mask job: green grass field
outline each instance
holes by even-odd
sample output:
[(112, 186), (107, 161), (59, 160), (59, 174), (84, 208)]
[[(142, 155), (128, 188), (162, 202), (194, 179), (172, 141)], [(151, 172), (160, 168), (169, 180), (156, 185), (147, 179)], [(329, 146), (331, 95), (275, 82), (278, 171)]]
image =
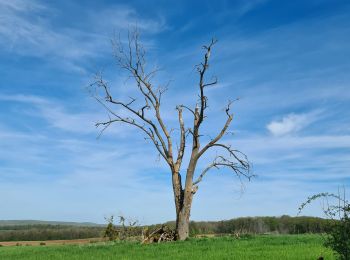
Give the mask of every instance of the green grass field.
[(11, 259), (35, 260), (62, 259), (80, 260), (95, 259), (270, 259), (282, 260), (287, 259), (312, 259), (316, 260), (321, 255), (326, 259), (335, 259), (331, 251), (322, 245), (323, 241), (321, 236), (317, 235), (268, 235), (237, 239), (230, 237), (206, 238), (191, 239), (183, 242), (173, 242), (147, 245), (143, 245), (133, 242), (118, 242), (114, 243), (77, 245), (45, 246), (24, 246), (0, 247), (0, 260)]

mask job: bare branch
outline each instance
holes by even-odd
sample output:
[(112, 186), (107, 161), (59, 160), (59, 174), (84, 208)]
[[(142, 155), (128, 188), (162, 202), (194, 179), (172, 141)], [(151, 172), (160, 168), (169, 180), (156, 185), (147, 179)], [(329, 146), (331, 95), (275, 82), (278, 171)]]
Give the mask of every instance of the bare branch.
[(193, 110), (187, 106), (183, 105), (179, 105), (179, 107), (187, 109), (189, 111), (195, 116), (195, 114), (194, 110)]
[(184, 155), (186, 141), (186, 137), (185, 128), (184, 122), (182, 114), (182, 107), (180, 106), (179, 105), (176, 109), (178, 110), (178, 114), (180, 129), (180, 147), (179, 147), (177, 159), (175, 164), (178, 170), (179, 168), (180, 170), (182, 160)]
[(225, 110), (226, 113), (228, 117), (224, 125), (224, 126), (217, 136), (213, 139), (206, 145), (202, 148), (202, 150), (198, 152), (197, 159), (199, 159), (208, 149), (216, 144), (222, 137), (226, 132), (233, 118), (233, 114), (230, 114), (230, 107), (232, 103), (230, 100)]
[[(162, 146), (164, 154), (168, 154), (168, 151), (164, 141), (157, 127), (152, 121), (152, 120), (146, 118), (144, 114), (144, 109), (149, 108), (148, 101), (149, 99), (145, 98), (146, 105), (144, 106), (139, 110), (138, 111), (134, 109), (130, 106), (136, 99), (132, 97), (130, 102), (126, 103), (120, 101), (114, 100), (111, 94), (110, 93), (109, 88), (106, 82), (103, 80), (101, 75), (96, 75), (96, 81), (91, 85), (96, 85), (104, 90), (105, 96), (105, 101), (115, 105), (118, 105), (124, 108), (128, 111), (135, 115), (143, 121), (148, 124), (152, 127), (156, 135)], [(95, 95), (95, 99), (97, 99), (105, 108), (109, 112), (118, 118), (119, 116), (96, 96)]]
[(217, 77), (214, 77), (214, 80), (212, 82), (203, 84), (203, 88), (206, 87), (216, 85), (218, 82)]
[[(154, 89), (152, 85), (151, 80), (159, 69), (156, 69), (150, 72), (146, 72), (145, 65), (145, 52), (143, 47), (139, 41), (139, 34), (137, 29), (131, 32), (128, 32), (128, 43), (126, 52), (119, 38), (112, 40), (114, 55), (119, 66), (123, 69), (127, 70), (135, 81), (137, 87), (145, 100), (145, 104), (138, 109), (133, 108), (132, 106), (137, 99), (133, 98), (128, 102), (124, 102), (114, 99), (111, 94), (107, 83), (103, 81), (102, 76), (98, 75), (96, 77), (95, 85), (104, 90), (104, 100), (108, 103), (120, 106), (151, 127), (157, 141), (161, 144), (163, 152), (169, 165), (173, 167), (172, 143), (171, 136), (164, 123), (160, 113), (160, 103), (162, 95), (167, 89), (167, 87)], [(155, 114), (156, 124), (150, 118), (146, 118), (145, 111), (151, 109), (151, 107)], [(110, 107), (107, 111), (111, 112)], [(166, 140), (162, 138), (165, 136)], [(112, 115), (116, 116), (115, 113)]]
[(204, 56), (204, 62), (200, 63), (201, 64), (197, 66), (197, 70), (199, 73), (200, 77), (199, 81), (200, 93), (200, 106), (199, 119), (196, 126), (198, 129), (204, 118), (204, 112), (207, 107), (207, 99), (204, 93), (204, 89), (206, 86), (215, 85), (217, 82), (217, 80), (212, 81), (214, 82), (209, 83), (205, 83), (204, 80), (205, 75), (207, 70), (209, 66), (209, 60), (211, 53), (211, 49), (213, 46), (217, 41), (218, 40), (212, 39), (211, 43), (208, 45), (203, 47), (206, 51), (206, 52)]
[[(229, 158), (222, 156), (216, 156), (212, 163), (207, 166), (199, 176), (196, 181), (193, 182), (193, 186), (195, 186), (199, 184), (202, 180), (205, 175), (210, 169), (214, 168), (218, 169), (223, 168), (228, 168), (234, 172), (240, 180), (242, 176), (246, 178), (250, 181), (250, 180), (254, 175), (250, 174), (250, 166), (248, 162), (241, 159), (237, 160), (238, 155), (235, 155), (235, 161), (229, 159)], [(232, 151), (231, 154), (233, 154)]]
[(95, 127), (104, 126), (104, 129), (111, 125), (111, 124), (116, 122), (120, 122), (135, 126), (136, 127), (146, 133), (153, 142), (158, 151), (163, 157), (165, 159), (167, 159), (167, 157), (159, 144), (156, 138), (152, 129), (150, 128), (147, 130), (145, 126), (146, 125), (141, 125), (136, 122), (135, 119), (127, 117), (128, 118), (123, 118), (119, 116), (115, 116), (117, 117), (113, 119), (109, 119), (108, 121), (103, 122), (99, 122), (95, 124), (97, 126)]

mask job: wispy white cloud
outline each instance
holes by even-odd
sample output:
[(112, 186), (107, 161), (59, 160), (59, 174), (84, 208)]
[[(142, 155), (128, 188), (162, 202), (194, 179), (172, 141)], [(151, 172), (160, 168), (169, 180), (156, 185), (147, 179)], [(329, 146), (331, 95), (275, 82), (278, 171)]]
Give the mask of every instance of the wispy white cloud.
[(72, 109), (68, 110), (65, 105), (65, 103), (59, 102), (56, 100), (51, 100), (46, 98), (30, 95), (25, 95), (20, 94), (16, 95), (0, 95), (0, 100), (11, 102), (26, 104), (24, 105), (22, 113), (35, 117), (39, 117), (45, 120), (48, 125), (55, 128), (68, 132), (78, 133), (82, 134), (91, 133), (99, 133), (94, 126), (94, 122), (95, 123), (103, 118), (104, 114), (88, 110), (92, 112), (82, 112), (78, 110)]
[[(27, 194), (31, 199), (19, 199), (15, 193), (13, 199), (18, 201), (19, 207), (13, 208), (8, 216), (4, 211), (1, 218), (15, 218), (29, 217), (38, 218), (37, 211), (31, 216), (30, 207), (38, 209), (42, 218), (55, 219), (64, 217), (57, 215), (56, 209), (48, 210), (53, 200), (60, 201), (56, 194), (66, 194), (64, 200), (79, 205), (79, 211), (85, 211), (87, 218), (99, 222), (103, 222), (103, 216), (120, 210), (131, 216), (137, 216), (141, 220), (148, 223), (155, 223), (152, 214), (147, 214), (147, 209), (156, 208), (160, 202), (158, 198), (162, 197), (163, 204), (169, 209), (156, 221), (165, 221), (172, 218), (173, 207), (166, 202), (171, 200), (171, 187), (160, 181), (167, 177), (170, 182), (170, 174), (162, 169), (162, 164), (157, 168), (156, 163), (149, 163), (156, 160), (156, 155), (142, 146), (135, 150), (135, 147), (128, 144), (117, 143), (93, 139), (85, 141), (79, 139), (64, 139), (51, 133), (39, 139), (36, 135), (22, 133), (10, 129), (6, 131), (0, 129), (0, 161), (5, 161), (6, 165), (0, 165), (0, 193), (2, 197), (12, 196), (12, 191), (18, 188), (21, 194)], [(79, 219), (84, 218), (79, 212), (69, 208), (66, 219)], [(92, 214), (87, 206), (92, 203), (98, 205), (98, 211)], [(2, 201), (1, 207), (11, 207), (6, 201)], [(85, 201), (90, 201), (86, 204), (80, 202), (82, 195)], [(132, 192), (136, 195), (125, 200)], [(134, 209), (128, 208), (129, 204), (134, 205)], [(34, 206), (39, 200), (41, 205)], [(80, 194), (75, 194), (78, 188)], [(69, 195), (75, 199), (69, 199)], [(56, 212), (52, 214), (48, 212)]]
[(142, 17), (142, 14), (138, 13), (135, 9), (129, 6), (123, 5), (119, 5), (108, 8), (89, 13), (91, 24), (97, 32), (108, 26), (109, 30), (110, 29), (118, 31), (127, 29), (136, 25), (138, 29), (144, 33), (157, 33), (163, 31), (167, 28), (166, 22), (164, 17), (160, 15), (156, 16), (151, 19)]
[(81, 72), (85, 70), (76, 63), (81, 59), (97, 55), (94, 51), (99, 42), (91, 41), (92, 37), (85, 33), (67, 28), (58, 30), (53, 28), (49, 19), (42, 15), (43, 12), (50, 15), (47, 17), (53, 16), (55, 11), (37, 1), (27, 1), (17, 0), (10, 4), (4, 1), (0, 2), (0, 44), (3, 50), (13, 53), (22, 55), (38, 57), (48, 57), (56, 62), (56, 64), (61, 65), (69, 70), (73, 69)]
[(28, 1), (18, 0), (6, 1), (8, 0), (0, 0), (0, 6), (2, 7), (2, 11), (4, 11), (3, 7), (4, 8), (11, 9), (17, 11), (22, 11), (41, 10), (46, 9), (44, 6), (37, 1), (35, 0)]
[(285, 116), (282, 119), (278, 120), (272, 121), (266, 126), (270, 133), (275, 136), (282, 136), (292, 134), (300, 131), (301, 130), (314, 122), (319, 119), (321, 112), (319, 111), (312, 111), (314, 112), (300, 114), (296, 114), (292, 113)]
[(162, 30), (166, 27), (165, 20), (161, 17), (153, 19), (148, 19), (144, 18), (131, 7), (123, 6), (99, 10), (86, 14), (87, 19), (86, 23), (91, 25), (89, 30), (82, 30), (71, 27), (62, 27), (58, 29), (53, 26), (50, 17), (54, 17), (56, 10), (45, 4), (40, 1), (29, 1), (22, 0), (8, 1), (0, 0), (0, 45), (7, 51), (22, 55), (47, 58), (53, 60), (54, 64), (59, 65), (68, 70), (72, 70), (78, 72), (86, 72), (83, 63), (87, 58), (97, 57), (102, 54), (110, 52), (109, 39), (112, 35), (113, 30), (119, 31), (133, 25), (138, 25), (139, 29), (146, 33), (155, 33)]
[(246, 1), (241, 1), (241, 3), (238, 7), (236, 11), (239, 16), (242, 16), (253, 10), (259, 6), (269, 1), (267, 0), (244, 0)]
[(276, 159), (279, 159), (274, 157), (276, 156), (280, 157), (287, 153), (292, 154), (293, 151), (297, 153), (302, 157), (302, 152), (311, 151), (318, 151), (330, 149), (345, 149), (350, 147), (350, 135), (313, 135), (309, 136), (283, 136), (279, 137), (269, 136), (251, 136), (243, 139), (231, 140), (232, 145), (253, 156), (255, 161), (258, 161), (263, 158), (270, 158), (270, 162)]
[(9, 101), (26, 103), (39, 105), (44, 104), (48, 104), (48, 103), (47, 99), (40, 97), (32, 95), (15, 94), (11, 95), (0, 94), (0, 101)]
[(319, 186), (318, 182), (323, 182), (327, 181), (330, 185), (342, 185), (344, 180), (348, 178), (348, 174), (350, 159), (348, 155), (350, 144), (350, 135), (320, 135), (300, 136), (296, 135), (294, 136), (252, 136), (245, 138), (229, 141), (233, 147), (245, 152), (253, 164), (253, 172), (258, 175), (257, 182), (261, 178), (267, 178), (271, 180), (280, 180), (303, 183), (311, 188), (315, 186)]

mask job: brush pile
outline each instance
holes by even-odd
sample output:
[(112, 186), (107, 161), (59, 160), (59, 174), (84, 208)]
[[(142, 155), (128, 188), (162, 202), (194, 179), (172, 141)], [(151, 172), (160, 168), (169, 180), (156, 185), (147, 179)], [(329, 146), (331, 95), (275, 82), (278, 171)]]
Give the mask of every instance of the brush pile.
[(175, 241), (176, 239), (176, 235), (175, 231), (164, 225), (156, 229), (152, 232), (150, 232), (148, 228), (145, 228), (142, 233), (142, 244), (158, 243), (163, 242)]

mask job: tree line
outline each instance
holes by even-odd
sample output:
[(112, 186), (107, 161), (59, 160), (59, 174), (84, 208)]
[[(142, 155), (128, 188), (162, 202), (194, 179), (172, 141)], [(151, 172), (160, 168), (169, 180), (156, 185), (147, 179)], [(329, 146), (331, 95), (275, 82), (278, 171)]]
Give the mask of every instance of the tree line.
[(293, 234), (316, 233), (325, 233), (330, 229), (331, 220), (314, 217), (291, 217), (286, 215), (281, 217), (247, 217), (215, 222), (191, 222), (190, 227), (190, 231), (192, 235), (205, 234), (233, 234), (237, 233), (244, 234), (267, 234), (271, 233), (282, 234)]
[[(283, 216), (279, 217), (245, 217), (228, 220), (218, 221), (201, 221), (197, 222), (193, 221), (190, 222), (190, 235), (193, 236), (204, 234), (221, 234), (225, 235), (234, 234), (290, 234), (317, 233), (325, 233), (329, 231), (331, 224), (331, 220), (314, 217), (298, 217)], [(71, 239), (80, 239), (87, 238), (102, 237), (106, 228), (105, 226), (78, 226), (56, 225), (12, 225), (0, 226), (0, 241), (23, 241)], [(134, 226), (132, 231), (133, 236), (141, 236), (142, 231), (146, 226)], [(174, 221), (165, 223), (169, 227), (174, 229), (176, 225)], [(155, 229), (162, 224), (147, 226), (151, 230)]]
[(106, 227), (101, 226), (91, 227), (71, 226), (63, 225), (26, 225), (4, 226), (0, 226), (0, 241), (29, 241), (52, 240), (64, 240), (77, 239), (90, 238), (101, 237), (105, 228)]

